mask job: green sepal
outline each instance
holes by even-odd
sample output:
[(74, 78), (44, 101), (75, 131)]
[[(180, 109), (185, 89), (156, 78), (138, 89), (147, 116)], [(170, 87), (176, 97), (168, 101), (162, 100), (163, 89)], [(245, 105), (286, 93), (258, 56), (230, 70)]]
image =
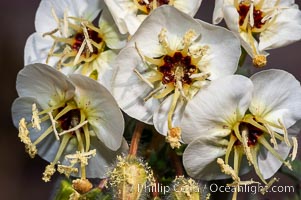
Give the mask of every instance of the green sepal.
[(74, 189), (72, 187), (71, 182), (66, 180), (62, 180), (60, 184), (60, 186), (58, 190), (54, 199), (57, 200), (69, 200), (70, 196), (74, 191)]

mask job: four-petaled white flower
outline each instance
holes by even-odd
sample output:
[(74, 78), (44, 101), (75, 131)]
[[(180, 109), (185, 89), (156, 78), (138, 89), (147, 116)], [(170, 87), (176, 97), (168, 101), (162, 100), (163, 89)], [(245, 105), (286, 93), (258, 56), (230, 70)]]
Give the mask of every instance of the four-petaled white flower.
[(67, 175), (72, 174), (76, 176), (95, 178), (101, 178), (105, 177), (106, 170), (112, 163), (118, 154), (127, 150), (127, 144), (123, 138), (124, 122), (122, 114), (116, 102), (108, 90), (95, 81), (82, 75), (74, 74), (67, 77), (60, 72), (44, 64), (35, 64), (26, 66), (18, 73), (17, 80), (17, 90), (19, 97), (14, 102), (12, 106), (12, 115), (15, 127), (19, 127), (19, 136), (31, 157), (34, 157), (37, 153), (44, 159), (52, 163), (46, 167), (43, 179), (48, 182), (51, 176), (55, 171), (55, 165), (58, 164), (58, 171)]
[[(24, 60), (25, 58), (25, 65), (36, 63), (44, 63), (54, 67), (66, 74), (77, 73), (90, 77), (106, 85), (109, 78), (107, 73), (110, 69), (110, 63), (115, 57), (118, 50), (125, 46), (126, 42), (126, 38), (120, 34), (108, 10), (102, 6), (103, 2), (96, 0), (89, 0), (85, 1), (79, 0), (42, 0), (36, 13), (35, 26), (37, 32), (32, 34), (26, 42)], [(99, 13), (100, 15), (97, 26), (93, 25), (93, 21), (98, 19)]]
[(167, 140), (177, 146), (179, 146), (180, 133), (181, 129), (176, 127), (177, 123), (181, 117), (184, 108), (186, 104), (199, 90), (207, 85), (210, 81), (235, 73), (240, 53), (240, 44), (238, 39), (230, 32), (223, 28), (214, 26), (195, 19), (171, 6), (161, 6), (152, 12), (149, 17), (145, 20), (126, 46), (117, 57), (115, 64), (113, 65), (116, 69), (115, 75), (112, 81), (112, 92), (119, 105), (126, 113), (132, 117), (149, 124), (154, 123), (155, 127), (161, 134), (165, 135), (169, 132)]
[(197, 94), (187, 105), (182, 119), (183, 141), (189, 144), (184, 152), (183, 159), (184, 166), (188, 174), (192, 177), (205, 180), (220, 179), (229, 177), (222, 173), (218, 165), (219, 163), (224, 169), (225, 173), (232, 176), (236, 185), (243, 184), (240, 180), (239, 175), (245, 173), (250, 169), (249, 165), (253, 166), (258, 177), (265, 183), (267, 179), (274, 175), (279, 168), (283, 164), (291, 168), (289, 161), (285, 161), (292, 147), (291, 161), (295, 159), (297, 148), (297, 140), (291, 130), (292, 126), (301, 118), (301, 90), (300, 83), (290, 74), (281, 70), (265, 70), (254, 75), (249, 79), (239, 75), (229, 76), (218, 80), (214, 82), (206, 89), (202, 92)]
[(266, 57), (268, 54), (264, 51), (284, 46), (301, 39), (301, 13), (294, 1), (295, 0), (226, 0), (216, 0), (213, 18), (213, 23), (219, 23), (224, 18), (226, 23), (230, 30), (231, 30), (240, 36), (242, 45), (248, 53), (253, 59), (254, 66), (263, 67), (266, 63)]
[(201, 4), (202, 0), (188, 0), (190, 1), (184, 0), (104, 0), (110, 11), (121, 33), (125, 34), (126, 33), (133, 35), (136, 31), (145, 18), (156, 8), (164, 5), (168, 5), (173, 6), (181, 11), (190, 15), (190, 16), (194, 16), (198, 10)]

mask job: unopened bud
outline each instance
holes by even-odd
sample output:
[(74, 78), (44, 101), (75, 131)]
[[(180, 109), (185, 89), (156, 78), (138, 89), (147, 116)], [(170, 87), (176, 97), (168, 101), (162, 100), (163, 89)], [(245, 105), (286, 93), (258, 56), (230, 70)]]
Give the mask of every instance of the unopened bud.
[(86, 193), (91, 190), (93, 186), (89, 180), (87, 179), (77, 179), (72, 182), (72, 186), (78, 193), (82, 194)]
[(168, 198), (168, 200), (175, 200), (179, 199), (184, 200), (200, 200), (202, 196), (200, 187), (194, 180), (190, 178), (186, 178), (183, 176), (179, 176), (174, 179), (172, 183), (172, 189), (170, 194)]
[(134, 156), (129, 156), (125, 158), (119, 156), (117, 159), (118, 161), (116, 166), (109, 174), (109, 183), (112, 187), (115, 193), (115, 198), (117, 199), (138, 200), (142, 196), (146, 195), (147, 190), (144, 188), (149, 187), (146, 185), (153, 183), (153, 174), (149, 166), (141, 161)]

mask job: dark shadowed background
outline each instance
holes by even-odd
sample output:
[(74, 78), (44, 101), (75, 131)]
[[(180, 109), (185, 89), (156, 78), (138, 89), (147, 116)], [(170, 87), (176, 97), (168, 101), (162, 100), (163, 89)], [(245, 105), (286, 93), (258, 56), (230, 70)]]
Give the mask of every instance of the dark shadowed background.
[[(31, 199), (49, 199), (55, 179), (49, 183), (45, 183), (41, 180), (42, 174), (47, 163), (38, 157), (31, 160), (24, 150), (24, 146), (17, 137), (18, 131), (12, 124), (10, 107), (13, 101), (17, 96), (15, 88), (15, 83), (17, 72), (23, 68), (23, 54), (25, 42), (28, 36), (34, 32), (34, 21), (35, 13), (40, 1), (38, 0), (10, 0), (8, 1), (1, 1), (0, 12), (0, 17), (1, 21), (0, 26), (0, 85), (0, 112), (1, 110), (0, 131), (0, 199), (6, 200), (10, 199), (14, 200)], [(285, 69), (296, 76), (297, 80), (301, 80), (301, 42), (297, 42), (289, 46), (274, 50), (269, 51), (271, 55), (268, 58), (268, 64), (267, 68), (280, 68)], [(197, 17), (210, 23), (214, 4), (214, 0), (203, 0), (202, 5)], [(282, 199), (290, 195), (281, 193), (276, 193), (274, 197), (268, 196), (260, 199)], [(291, 184), (290, 180), (286, 179), (280, 184)], [(301, 0), (297, 0), (296, 3), (301, 4)]]

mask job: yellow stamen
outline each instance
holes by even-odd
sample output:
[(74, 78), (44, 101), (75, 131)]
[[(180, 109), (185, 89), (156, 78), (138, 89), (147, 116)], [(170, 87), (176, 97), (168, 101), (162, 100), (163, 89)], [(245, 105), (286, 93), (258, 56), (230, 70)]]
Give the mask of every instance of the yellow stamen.
[(235, 142), (237, 141), (237, 139), (232, 133), (230, 136), (230, 140), (228, 144), (225, 156), (225, 163), (228, 164), (229, 162), (229, 157)]
[(57, 134), (60, 136), (64, 135), (68, 133), (73, 132), (79, 129), (84, 126), (84, 125), (88, 123), (87, 119), (86, 121), (83, 122), (67, 130), (65, 130)]
[(258, 141), (269, 151), (271, 152), (273, 156), (274, 156), (291, 170), (292, 170), (292, 167), (290, 163), (285, 161), (275, 150), (274, 148), (270, 146), (270, 145), (266, 140), (264, 137), (258, 137)]
[(82, 152), (78, 151), (74, 154), (70, 154), (65, 156), (65, 158), (69, 160), (71, 164), (77, 163), (79, 162), (85, 164), (83, 165), (88, 165), (88, 159), (90, 159), (93, 155), (93, 157), (96, 156), (96, 149), (92, 149), (94, 150), (89, 150), (91, 151), (80, 153)]
[(37, 108), (35, 102), (32, 106), (32, 117), (31, 121), (32, 123), (32, 127), (35, 128), (40, 131), (41, 130), (41, 126), (40, 125), (41, 121), (38, 114), (39, 112)]
[[(250, 151), (252, 158), (253, 163), (252, 161), (252, 163), (256, 173), (263, 183), (267, 184), (267, 183), (263, 177), (258, 165), (257, 156), (258, 148), (259, 150), (258, 146), (253, 147), (255, 148), (251, 148), (251, 153)], [(263, 138), (265, 137), (260, 137)]]
[(53, 163), (49, 163), (51, 164), (47, 165), (43, 174), (42, 180), (46, 182), (49, 182), (51, 178), (51, 177), (55, 172), (56, 171)]
[(53, 130), (54, 134), (55, 134), (56, 140), (59, 140), (59, 136), (57, 131), (56, 128), (56, 123), (57, 123), (54, 119), (51, 112), (49, 112), (48, 115), (49, 115)]
[(276, 178), (272, 178), (267, 184), (267, 185), (260, 190), (260, 191), (263, 196), (274, 183), (279, 181), (280, 180)]
[(153, 98), (160, 99), (164, 98), (165, 97), (172, 92), (175, 88), (173, 83), (168, 83), (170, 84), (165, 85), (165, 87), (161, 90), (155, 94), (154, 93)]
[(87, 43), (88, 48), (91, 53), (93, 53), (93, 48), (91, 44), (88, 32), (85, 24), (87, 23), (83, 22), (81, 24), (83, 28), (83, 32), (84, 34), (85, 40)]
[(292, 156), (291, 160), (294, 161), (297, 155), (298, 146), (298, 142), (296, 137), (292, 137), (293, 147)]
[(140, 79), (146, 83), (152, 88), (154, 88), (153, 84), (148, 80), (145, 78), (144, 77), (137, 69), (132, 70), (135, 72)]
[(253, 160), (253, 155), (252, 157), (251, 149), (248, 145), (248, 134), (249, 136), (248, 129), (245, 127), (243, 127), (243, 130), (241, 131), (242, 135), (241, 133), (242, 137), (242, 141), (244, 152), (249, 162), (249, 165), (253, 164), (254, 165), (255, 165), (254, 162), (257, 162)]
[(170, 129), (169, 129), (167, 134), (166, 141), (167, 142), (169, 143), (172, 149), (177, 148), (179, 148), (181, 145), (179, 141), (180, 141), (181, 137), (181, 128), (179, 127), (174, 127)]
[(284, 140), (287, 145), (287, 146), (291, 146), (291, 144), (288, 137), (288, 133), (286, 128), (283, 123), (282, 123), (280, 119), (278, 119), (278, 122), (282, 128), (282, 129), (284, 133)]
[(79, 59), (81, 55), (84, 50), (86, 43), (87, 43), (85, 39), (82, 43), (80, 48), (75, 58), (73, 63), (74, 65), (78, 64)]
[(179, 95), (180, 97), (180, 93), (178, 89), (179, 88), (175, 88), (175, 90), (171, 105), (168, 113), (168, 129), (171, 129), (172, 127), (172, 117), (174, 113), (174, 111), (176, 107), (178, 101)]
[(62, 174), (66, 174), (64, 175), (69, 178), (70, 175), (74, 173), (74, 174), (78, 173), (78, 169), (76, 168), (64, 165), (58, 165), (57, 167), (57, 171)]

